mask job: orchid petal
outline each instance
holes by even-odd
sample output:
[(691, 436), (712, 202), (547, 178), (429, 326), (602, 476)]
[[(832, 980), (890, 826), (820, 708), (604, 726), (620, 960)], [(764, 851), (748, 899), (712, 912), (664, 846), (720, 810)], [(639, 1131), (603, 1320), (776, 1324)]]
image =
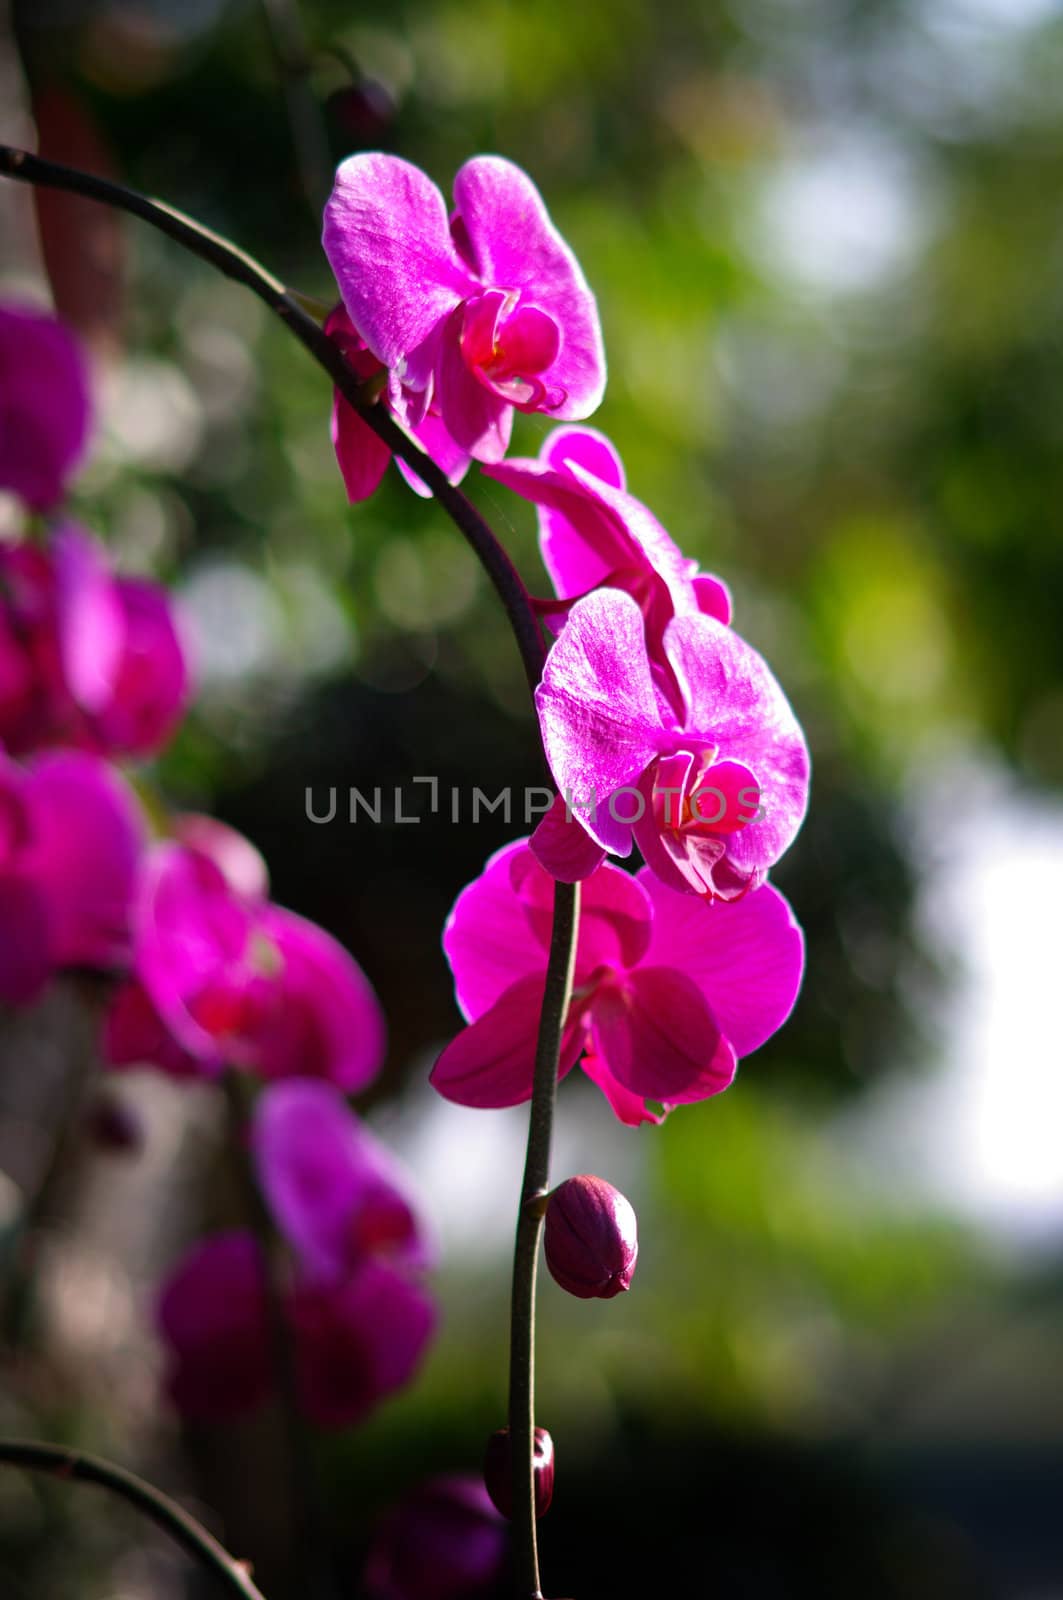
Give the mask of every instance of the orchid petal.
[(467, 1021), (474, 1021), (494, 1006), (518, 979), (545, 972), (548, 948), (532, 925), (512, 883), (511, 869), (515, 858), (528, 847), (519, 840), (493, 854), (481, 875), (468, 885), (457, 898), (444, 927), (443, 947), (454, 976), (457, 1002)]
[(567, 883), (581, 882), (588, 878), (605, 859), (605, 851), (586, 830), (574, 811), (570, 814), (564, 798), (558, 795), (537, 826), (530, 842), (530, 847), (545, 869), (557, 880)]
[(639, 607), (631, 597), (619, 591), (603, 590), (586, 597), (573, 606), (566, 626), (550, 652), (535, 698), (547, 758), (559, 790), (577, 805), (594, 802), (583, 823), (596, 842), (615, 853), (626, 853), (622, 841), (630, 839), (630, 828), (611, 817), (607, 801), (620, 789), (634, 784), (667, 740), (660, 722)]
[(56, 623), (64, 680), (75, 702), (84, 712), (95, 713), (104, 708), (113, 695), (125, 641), (125, 618), (115, 583), (100, 546), (75, 524), (66, 524), (52, 537), (51, 548), (56, 590)]
[(575, 420), (589, 415), (602, 402), (606, 372), (597, 305), (575, 257), (551, 221), (538, 189), (524, 171), (498, 156), (472, 158), (457, 172), (453, 195), (479, 278), (488, 286), (522, 291), (522, 302), (532, 304), (552, 318), (562, 332), (561, 352), (542, 376), (548, 388), (561, 388), (565, 397), (553, 412), (560, 420)]
[(717, 900), (709, 905), (665, 887), (645, 870), (638, 877), (653, 903), (654, 915), (647, 961), (683, 972), (696, 983), (740, 1058), (755, 1050), (788, 1019), (799, 993), (804, 966), (804, 944), (801, 930), (785, 897), (768, 884), (731, 903)]
[(128, 957), (131, 907), (144, 841), (144, 823), (134, 792), (113, 768), (95, 757), (77, 752), (63, 752), (41, 758), (26, 776), (25, 794), (34, 826), (33, 873), (50, 907), (56, 964), (108, 967)]
[(640, 967), (621, 982), (605, 982), (596, 990), (591, 1008), (591, 1026), (595, 1052), (623, 1086), (635, 1093), (663, 1102), (704, 1098), (727, 1087), (733, 1077), (734, 1059), (699, 988), (687, 975), (664, 967)]
[(761, 792), (762, 817), (728, 839), (728, 860), (742, 872), (765, 872), (784, 852), (799, 829), (807, 806), (809, 758), (805, 739), (791, 707), (764, 660), (732, 630), (710, 616), (699, 614), (674, 618), (665, 631), (665, 649), (686, 702), (686, 730), (718, 747), (719, 759), (740, 761), (754, 773)]
[(397, 367), (435, 332), (441, 322), (476, 288), (453, 244), (444, 199), (432, 181), (414, 165), (388, 154), (368, 153), (351, 156), (340, 164), (325, 212), (323, 245), (353, 324), (374, 354), (388, 367)]
[(618, 1120), (628, 1126), (637, 1127), (647, 1122), (658, 1126), (665, 1119), (647, 1108), (644, 1097), (624, 1087), (608, 1068), (600, 1057), (592, 1053), (587, 1053), (580, 1063), (581, 1069), (602, 1092)]
[(67, 483), (82, 458), (89, 432), (91, 407), (87, 370), (79, 346), (67, 328), (53, 316), (34, 309), (7, 304), (0, 307), (0, 488), (11, 490), (35, 510), (48, 510), (62, 497)]
[[(473, 1108), (496, 1109), (520, 1103), (531, 1097), (538, 1026), (545, 986), (545, 975), (533, 974), (515, 981), (489, 1010), (463, 1029), (439, 1056), (429, 1077), (434, 1087), (445, 1099)], [(559, 1078), (564, 1076), (576, 1062), (581, 1046), (582, 1028), (570, 1019), (565, 1029), (560, 1052)]]

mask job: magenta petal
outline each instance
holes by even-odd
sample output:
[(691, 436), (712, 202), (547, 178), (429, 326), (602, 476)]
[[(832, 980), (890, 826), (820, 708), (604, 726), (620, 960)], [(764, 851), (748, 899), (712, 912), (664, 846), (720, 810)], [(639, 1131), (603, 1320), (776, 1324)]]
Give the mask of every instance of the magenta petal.
[(49, 510), (61, 497), (82, 456), (91, 422), (88, 377), (80, 349), (70, 332), (53, 315), (9, 304), (0, 306), (0, 488), (11, 490), (35, 510)]
[(575, 812), (570, 816), (564, 798), (559, 795), (539, 823), (530, 841), (530, 847), (545, 869), (557, 880), (567, 883), (581, 882), (588, 878), (604, 860), (605, 851), (584, 828)]
[(788, 902), (773, 886), (765, 885), (732, 903), (718, 900), (708, 905), (686, 894), (672, 892), (645, 870), (639, 878), (655, 906), (648, 961), (686, 973), (698, 986), (740, 1058), (758, 1048), (789, 1017), (800, 988), (804, 962), (804, 939)]
[[(441, 417), (433, 411), (428, 411), (417, 425), (411, 430), (416, 441), (453, 484), (459, 484), (470, 466), (471, 456), (452, 438)], [(422, 498), (430, 498), (432, 492), (422, 480), (400, 457), (395, 457), (396, 465), (409, 486)]]
[(422, 1240), (399, 1165), (362, 1125), (337, 1089), (325, 1082), (297, 1078), (266, 1087), (255, 1107), (252, 1140), (259, 1183), (277, 1227), (293, 1247), (308, 1278), (325, 1283), (340, 1281), (364, 1258), (383, 1255), (412, 1269), (429, 1266), (430, 1254)]
[(250, 1063), (266, 1077), (308, 1076), (325, 1078), (351, 1094), (365, 1088), (379, 1073), (386, 1047), (386, 1028), (378, 1000), (362, 969), (345, 948), (318, 926), (280, 907), (267, 906), (255, 921), (255, 934), (271, 942), (281, 966), (271, 985), (260, 992), (258, 1004), (246, 1025)]
[(763, 659), (731, 629), (705, 614), (676, 617), (665, 631), (665, 647), (687, 706), (686, 729), (717, 747), (719, 759), (741, 762), (754, 773), (761, 790), (762, 817), (728, 839), (728, 860), (741, 871), (766, 871), (784, 852), (798, 831), (807, 806), (809, 763), (807, 746), (793, 710)]
[(657, 1125), (663, 1122), (664, 1116), (653, 1112), (646, 1106), (644, 1097), (624, 1087), (610, 1071), (601, 1058), (588, 1052), (581, 1062), (581, 1070), (601, 1089), (618, 1120), (628, 1126), (637, 1127), (646, 1122)]
[(443, 947), (454, 977), (457, 1002), (466, 1020), (473, 1021), (488, 1011), (517, 980), (535, 974), (545, 974), (547, 947), (536, 934), (522, 903), (512, 887), (511, 869), (514, 859), (528, 848), (523, 840), (503, 847), (489, 859), (482, 874), (461, 891), (444, 926)]
[(117, 588), (101, 548), (80, 528), (70, 522), (53, 535), (51, 546), (55, 586), (57, 636), (64, 679), (74, 701), (86, 713), (95, 713), (104, 708), (113, 694), (125, 642), (125, 619)]
[(0, 868), (0, 1002), (15, 1005), (32, 1000), (43, 989), (53, 969), (53, 935), (47, 903), (36, 883), (20, 872)]
[(700, 574), (693, 579), (693, 586), (699, 611), (716, 619), (726, 625), (732, 621), (732, 605), (730, 592), (727, 587), (719, 578), (706, 574)]
[(697, 985), (683, 974), (664, 967), (641, 967), (618, 982), (603, 983), (595, 992), (590, 1019), (596, 1052), (623, 1086), (638, 1094), (666, 1103), (683, 1098), (704, 1098), (727, 1087), (733, 1077), (734, 1057), (725, 1050), (726, 1061), (720, 1061), (721, 1033)]
[(619, 452), (605, 434), (596, 429), (584, 426), (564, 426), (554, 429), (546, 439), (540, 451), (540, 460), (547, 465), (559, 470), (570, 464), (577, 465), (600, 481), (621, 491), (626, 488), (625, 472)]
[(358, 503), (370, 497), (378, 487), (391, 458), (391, 451), (348, 401), (335, 389), (333, 396), (331, 436), (349, 502)]
[(456, 317), (440, 344), (436, 397), (445, 429), (455, 446), (477, 460), (490, 463), (500, 461), (508, 448), (512, 425), (513, 409), (510, 403), (478, 380), (462, 359)]
[(580, 805), (593, 801), (593, 811), (583, 819), (589, 833), (606, 849), (626, 854), (622, 841), (630, 838), (630, 830), (610, 816), (607, 801), (619, 788), (634, 785), (665, 742), (644, 637), (642, 614), (635, 600), (620, 591), (603, 590), (586, 597), (571, 608), (568, 622), (550, 652), (535, 698), (546, 755), (559, 790)]
[(230, 887), (240, 896), (249, 901), (266, 901), (269, 889), (268, 867), (260, 852), (237, 830), (211, 816), (197, 813), (181, 813), (172, 820), (172, 833), (175, 841), (204, 856), (215, 864)]
[(65, 752), (41, 758), (27, 776), (25, 794), (34, 824), (33, 874), (48, 903), (57, 964), (108, 967), (128, 958), (132, 899), (144, 843), (144, 823), (134, 792), (113, 767), (91, 755)]
[(263, 1261), (256, 1241), (250, 1233), (240, 1230), (214, 1235), (192, 1248), (173, 1269), (160, 1289), (156, 1314), (157, 1326), (170, 1351), (169, 1391), (180, 1412), (190, 1420), (209, 1422), (229, 1421), (256, 1408), (266, 1399), (272, 1383)]
[(541, 376), (548, 390), (560, 388), (565, 397), (553, 412), (560, 420), (579, 420), (597, 409), (604, 391), (606, 368), (596, 303), (573, 253), (552, 224), (538, 189), (524, 171), (498, 156), (471, 159), (458, 171), (454, 186), (455, 201), (478, 274), (486, 285), (521, 291), (521, 303), (533, 304), (552, 318), (562, 333), (560, 355)]
[(101, 1047), (103, 1059), (114, 1068), (152, 1066), (176, 1078), (218, 1077), (226, 1065), (220, 1055), (212, 1059), (194, 1057), (182, 1048), (166, 1027), (143, 987), (133, 979), (116, 987), (105, 1017)]
[(324, 216), (323, 245), (354, 327), (385, 366), (401, 368), (405, 358), (425, 342), (462, 300), (478, 290), (453, 245), (443, 196), (427, 176), (412, 164), (391, 155), (370, 153), (352, 156), (340, 164)]
[[(535, 974), (515, 981), (489, 1011), (463, 1029), (439, 1056), (429, 1078), (435, 1089), (445, 1098), (459, 1104), (482, 1109), (493, 1109), (518, 1104), (531, 1097), (537, 1033), (545, 984), (544, 976)], [(571, 1069), (579, 1055), (581, 1029), (570, 1021), (563, 1036), (559, 1077)]]
[(334, 1288), (298, 1288), (290, 1299), (289, 1312), (295, 1336), (297, 1380), (301, 1407), (310, 1420), (323, 1427), (344, 1427), (362, 1421), (385, 1397), (411, 1380), (436, 1325), (435, 1305), (424, 1289), (382, 1262), (368, 1262), (347, 1282)]
[[(577, 989), (602, 967), (623, 968), (637, 965), (647, 950), (651, 935), (652, 903), (637, 879), (625, 871), (604, 862), (584, 883), (581, 899), (575, 980)], [(545, 957), (549, 946), (556, 889), (552, 876), (542, 867), (525, 841), (511, 858), (511, 878)]]
[(136, 756), (153, 755), (166, 743), (185, 709), (191, 688), (186, 646), (179, 630), (172, 599), (163, 586), (147, 579), (118, 579), (114, 587), (121, 608), (124, 627), (124, 646), (109, 703), (101, 709), (94, 727), (110, 750)]
[(507, 1525), (496, 1511), (481, 1478), (454, 1474), (433, 1478), (420, 1485), (381, 1520), (367, 1555), (362, 1592), (367, 1600), (482, 1600), (496, 1594), (510, 1539)]

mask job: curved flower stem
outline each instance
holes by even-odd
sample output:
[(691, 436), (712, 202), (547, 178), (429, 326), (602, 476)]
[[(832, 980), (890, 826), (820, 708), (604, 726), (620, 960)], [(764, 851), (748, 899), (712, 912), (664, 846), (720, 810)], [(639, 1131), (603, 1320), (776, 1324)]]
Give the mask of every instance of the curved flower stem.
[(118, 184), (5, 145), (0, 145), (0, 174), (17, 180), (81, 195), (139, 217), (257, 295), (285, 323), (378, 436), (416, 472), (450, 516), (480, 560), (506, 610), (531, 687), (537, 685), (545, 655), (541, 631), (522, 580), (494, 533), (470, 501), (379, 405), (366, 405), (363, 386), (339, 349), (287, 288), (248, 254), (174, 208)]
[(195, 1560), (208, 1570), (227, 1593), (248, 1600), (265, 1600), (252, 1579), (249, 1568), (235, 1558), (193, 1517), (173, 1500), (137, 1476), (96, 1456), (55, 1445), (15, 1439), (0, 1439), (0, 1463), (48, 1473), (56, 1478), (78, 1480), (97, 1484), (117, 1495), (156, 1523)]
[(527, 1148), (515, 1242), (511, 1305), (509, 1423), (513, 1471), (513, 1519), (519, 1600), (540, 1600), (534, 1484), (534, 1375), (535, 1303), (538, 1253), (547, 1185), (561, 1041), (572, 990), (580, 903), (579, 885), (557, 883), (554, 892), (554, 913), (546, 981), (537, 1044)]

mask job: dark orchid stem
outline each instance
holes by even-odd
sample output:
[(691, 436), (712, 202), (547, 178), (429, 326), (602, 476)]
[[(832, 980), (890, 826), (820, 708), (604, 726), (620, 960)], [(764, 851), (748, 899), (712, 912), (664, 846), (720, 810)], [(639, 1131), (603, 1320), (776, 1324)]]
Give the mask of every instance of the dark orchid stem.
[(286, 1317), (278, 1280), (277, 1240), (255, 1177), (248, 1146), (249, 1110), (248, 1079), (233, 1068), (223, 1077), (228, 1116), (229, 1143), (247, 1223), (255, 1234), (261, 1259), (270, 1354), (279, 1400), (280, 1422), (283, 1430), (284, 1464), (288, 1475), (287, 1496), (294, 1521), (294, 1557), (292, 1564), (309, 1593), (323, 1600), (332, 1600), (335, 1591), (318, 1513), (315, 1464), (311, 1440), (300, 1410), (291, 1329)]
[(403, 431), (380, 405), (366, 405), (363, 387), (340, 350), (283, 284), (244, 251), (174, 208), (118, 184), (5, 145), (0, 145), (0, 174), (20, 181), (82, 195), (139, 217), (258, 296), (288, 327), (329, 375), (335, 385), (383, 441), (416, 472), (458, 527), (485, 569), (508, 615), (530, 686), (537, 684), (545, 656), (541, 631), (521, 578), (485, 520), (462, 492), (449, 483), (444, 473)]
[(534, 1481), (535, 1386), (535, 1308), (538, 1253), (543, 1220), (543, 1201), (549, 1185), (549, 1164), (561, 1042), (572, 990), (579, 915), (580, 885), (555, 883), (553, 925), (536, 1054), (527, 1148), (515, 1242), (511, 1306), (509, 1420), (513, 1467), (513, 1524), (519, 1600), (540, 1600)]
[(246, 1565), (232, 1556), (194, 1517), (166, 1495), (135, 1475), (99, 1457), (56, 1445), (16, 1439), (0, 1439), (0, 1463), (46, 1473), (56, 1478), (95, 1483), (120, 1497), (154, 1522), (215, 1578), (220, 1590), (244, 1600), (264, 1600)]

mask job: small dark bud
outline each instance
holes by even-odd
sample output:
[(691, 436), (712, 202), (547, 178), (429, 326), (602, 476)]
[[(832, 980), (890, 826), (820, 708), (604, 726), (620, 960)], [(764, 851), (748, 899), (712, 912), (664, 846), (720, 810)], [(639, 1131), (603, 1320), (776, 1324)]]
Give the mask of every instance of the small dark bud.
[(395, 101), (388, 89), (381, 83), (371, 78), (363, 78), (360, 83), (348, 85), (333, 92), (326, 101), (327, 112), (340, 132), (345, 136), (361, 140), (376, 140), (391, 126), (396, 114)]
[(594, 1175), (580, 1175), (564, 1181), (549, 1197), (545, 1219), (545, 1255), (550, 1272), (561, 1287), (578, 1298), (610, 1298), (629, 1288), (638, 1254), (636, 1216), (629, 1202), (615, 1187)]
[[(508, 1426), (495, 1431), (489, 1438), (484, 1461), (484, 1481), (492, 1502), (498, 1511), (507, 1518), (512, 1518), (512, 1490), (513, 1460)], [(536, 1517), (541, 1518), (549, 1508), (552, 1499), (554, 1480), (554, 1449), (551, 1436), (546, 1429), (536, 1426), (534, 1436), (534, 1480)]]

